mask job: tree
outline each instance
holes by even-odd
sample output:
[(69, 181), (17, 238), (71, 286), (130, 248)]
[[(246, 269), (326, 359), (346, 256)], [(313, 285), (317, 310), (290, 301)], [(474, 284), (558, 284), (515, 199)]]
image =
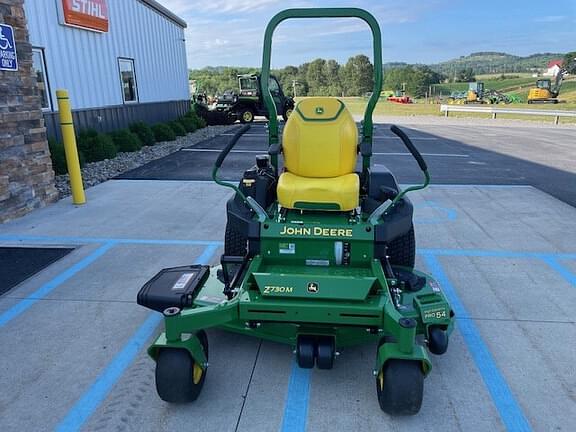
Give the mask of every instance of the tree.
[[(293, 85), (294, 81), (300, 82), (298, 68), (293, 66), (286, 66), (285, 68), (272, 72), (277, 78), (282, 88), (286, 94), (293, 94)], [(297, 91), (297, 95), (302, 95), (302, 92), (299, 87)]]
[(306, 75), (306, 79), (309, 87), (309, 94), (314, 95), (324, 95), (326, 92), (327, 80), (325, 74), (326, 60), (319, 58), (310, 63), (307, 69)]
[(410, 66), (406, 66), (402, 67), (397, 67), (390, 69), (385, 72), (384, 79), (384, 90), (399, 91), (403, 89), (403, 85), (407, 84), (412, 81), (413, 68)]
[(564, 56), (563, 63), (563, 67), (566, 71), (567, 72), (571, 74), (576, 74), (576, 51), (572, 51), (574, 52), (569, 52)]
[(456, 79), (456, 82), (472, 82), (476, 81), (476, 80), (473, 68), (469, 67), (465, 68), (458, 71)]
[(342, 92), (342, 86), (340, 80), (340, 66), (336, 60), (328, 60), (325, 64), (324, 73), (326, 80), (326, 90), (325, 94), (331, 96), (341, 96)]
[(368, 57), (364, 55), (357, 55), (350, 58), (342, 69), (341, 77), (344, 93), (347, 96), (360, 96), (370, 92), (373, 88), (373, 75), (374, 69)]
[(421, 65), (416, 66), (409, 66), (391, 69), (386, 72), (384, 82), (384, 88), (387, 90), (397, 91), (405, 89), (408, 94), (417, 97), (423, 97), (428, 91), (430, 85), (439, 83), (443, 79), (442, 75), (432, 70), (427, 66)]

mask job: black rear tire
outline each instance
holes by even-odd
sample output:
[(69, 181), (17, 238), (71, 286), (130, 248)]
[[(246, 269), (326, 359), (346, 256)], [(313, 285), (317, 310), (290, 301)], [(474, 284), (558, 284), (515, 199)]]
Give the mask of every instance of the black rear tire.
[[(156, 363), (156, 387), (159, 397), (163, 400), (170, 403), (183, 403), (196, 401), (203, 387), (206, 376), (206, 369), (201, 369), (195, 362), (188, 351), (186, 349), (170, 348), (164, 348), (159, 353)], [(201, 330), (197, 334), (207, 358), (208, 358), (208, 340), (205, 332)]]
[(385, 363), (382, 370), (376, 378), (377, 394), (380, 407), (383, 411), (393, 416), (414, 415), (418, 413), (421, 407), (423, 398), (423, 388), (424, 376), (422, 372), (420, 362), (416, 361), (391, 359)]
[(392, 241), (388, 247), (388, 252), (390, 264), (393, 266), (402, 266), (410, 268), (414, 268), (415, 262), (416, 247), (414, 227), (412, 226), (408, 232)]
[(247, 237), (234, 226), (229, 222), (228, 222), (226, 226), (225, 233), (224, 254), (227, 256), (245, 256), (247, 251)]

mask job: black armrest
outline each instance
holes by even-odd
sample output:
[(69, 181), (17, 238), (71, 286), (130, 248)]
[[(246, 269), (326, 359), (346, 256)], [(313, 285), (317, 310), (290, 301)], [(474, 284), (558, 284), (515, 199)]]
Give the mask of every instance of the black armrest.
[(364, 141), (360, 143), (360, 151), (362, 156), (365, 157), (371, 157), (372, 155), (372, 147), (371, 143)]
[(281, 143), (277, 143), (269, 146), (268, 153), (270, 155), (277, 155), (281, 153), (282, 151), (282, 147)]

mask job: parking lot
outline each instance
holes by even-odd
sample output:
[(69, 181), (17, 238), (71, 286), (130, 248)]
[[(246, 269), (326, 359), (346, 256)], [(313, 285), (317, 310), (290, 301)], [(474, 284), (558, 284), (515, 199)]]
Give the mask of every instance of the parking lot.
[[(206, 384), (198, 401), (189, 405), (167, 405), (157, 397), (154, 385), (154, 364), (145, 353), (146, 346), (162, 330), (161, 316), (135, 304), (139, 287), (162, 268), (195, 263), (218, 263), (222, 248), (226, 201), (229, 191), (210, 182), (211, 165), (233, 132), (194, 146), (87, 190), (88, 204), (72, 207), (69, 198), (0, 227), (0, 245), (73, 247), (74, 251), (0, 297), (0, 389), (0, 429), (4, 431), (37, 430), (87, 430), (316, 431), (349, 430), (572, 431), (576, 422), (576, 318), (576, 176), (575, 129), (565, 128), (437, 122), (406, 122), (402, 125), (429, 163), (433, 186), (413, 195), (418, 254), (417, 267), (436, 276), (456, 311), (457, 326), (445, 356), (432, 356), (433, 369), (426, 381), (422, 412), (411, 418), (391, 418), (379, 410), (372, 371), (376, 347), (371, 345), (343, 350), (332, 371), (297, 369), (291, 347), (210, 329), (210, 364)], [(388, 165), (404, 185), (421, 180), (417, 165), (383, 122), (376, 126), (374, 163)], [(265, 124), (255, 124), (224, 163), (223, 178), (238, 179), (266, 147)]]

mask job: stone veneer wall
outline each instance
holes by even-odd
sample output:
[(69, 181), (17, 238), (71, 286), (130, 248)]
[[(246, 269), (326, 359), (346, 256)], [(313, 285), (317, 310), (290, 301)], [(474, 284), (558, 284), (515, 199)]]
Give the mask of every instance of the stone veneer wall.
[(54, 174), (51, 163), (41, 106), (32, 66), (32, 52), (22, 0), (0, 0), (0, 22), (14, 27), (19, 67), (18, 72), (0, 71), (0, 223), (16, 218), (56, 200), (59, 195), (54, 185)]

